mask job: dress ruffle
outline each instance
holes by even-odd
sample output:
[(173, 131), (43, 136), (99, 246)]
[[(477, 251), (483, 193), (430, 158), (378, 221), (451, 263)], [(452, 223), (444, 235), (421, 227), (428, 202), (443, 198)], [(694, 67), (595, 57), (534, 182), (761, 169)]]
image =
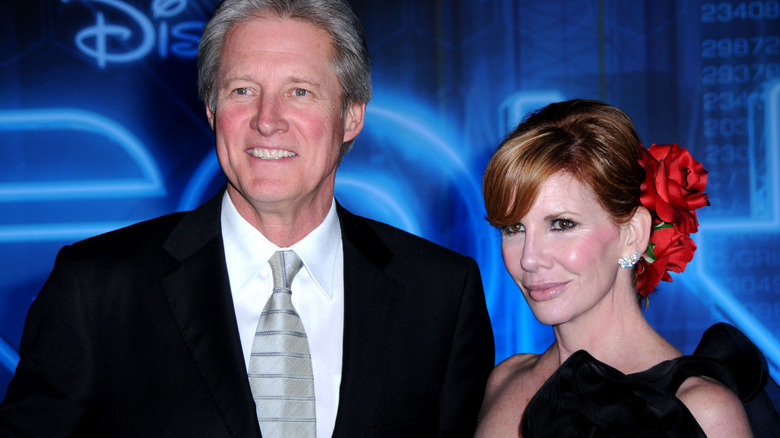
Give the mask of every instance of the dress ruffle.
[(765, 359), (759, 350), (735, 328), (725, 323), (719, 323), (707, 330), (693, 355), (662, 362), (643, 372), (627, 375), (597, 360), (584, 350), (578, 351), (571, 355), (545, 383), (529, 402), (521, 423), (521, 433), (524, 438), (565, 437), (612, 438), (623, 437), (706, 437), (688, 409), (675, 395), (681, 384), (688, 378), (694, 376), (706, 376), (719, 381), (736, 393), (745, 405), (756, 437), (770, 437), (780, 435), (780, 417), (766, 392), (767, 383), (776, 386), (769, 376)]

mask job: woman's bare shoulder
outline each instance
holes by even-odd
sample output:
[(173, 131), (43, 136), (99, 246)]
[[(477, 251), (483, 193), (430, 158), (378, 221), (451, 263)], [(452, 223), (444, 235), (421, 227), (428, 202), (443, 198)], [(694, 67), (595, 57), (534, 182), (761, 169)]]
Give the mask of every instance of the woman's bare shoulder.
[(677, 393), (677, 397), (684, 403), (709, 438), (726, 437), (752, 437), (749, 421), (743, 405), (739, 398), (730, 390), (718, 381), (705, 377), (690, 377), (682, 384)]
[(478, 426), (476, 437), (487, 437), (511, 435), (516, 436), (523, 413), (528, 402), (543, 383), (544, 379), (535, 367), (539, 361), (540, 355), (527, 353), (513, 356), (501, 362), (492, 372), (488, 380), (484, 399), (480, 415), (480, 422)]
[(520, 378), (534, 367), (540, 358), (540, 354), (528, 353), (523, 353), (509, 357), (497, 365), (491, 373), (488, 384), (493, 383), (502, 386), (509, 380)]

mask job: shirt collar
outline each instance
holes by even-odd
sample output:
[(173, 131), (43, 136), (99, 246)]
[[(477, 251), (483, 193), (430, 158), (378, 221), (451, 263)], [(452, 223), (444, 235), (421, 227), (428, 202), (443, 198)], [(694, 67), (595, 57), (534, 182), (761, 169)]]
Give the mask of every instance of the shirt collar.
[(231, 278), (231, 289), (237, 290), (259, 272), (263, 268), (275, 251), (282, 249), (293, 249), (303, 262), (304, 267), (322, 293), (332, 300), (333, 294), (334, 277), (336, 274), (337, 258), (341, 251), (341, 232), (335, 199), (332, 200), (331, 206), (323, 222), (305, 237), (288, 248), (279, 248), (243, 218), (235, 207), (226, 191), (223, 197), (221, 219), (226, 258), (230, 273), (235, 275), (239, 278)]

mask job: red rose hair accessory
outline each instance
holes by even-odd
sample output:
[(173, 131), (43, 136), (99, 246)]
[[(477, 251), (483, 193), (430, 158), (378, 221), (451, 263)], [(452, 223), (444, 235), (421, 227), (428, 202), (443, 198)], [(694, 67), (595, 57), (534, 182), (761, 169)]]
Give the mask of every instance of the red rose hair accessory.
[(701, 163), (695, 160), (685, 148), (680, 148), (677, 144), (653, 145), (649, 148), (641, 147), (640, 163), (646, 171), (645, 181), (641, 185), (640, 203), (651, 212), (653, 220), (653, 231), (647, 248), (639, 263), (637, 278), (637, 292), (645, 298), (654, 290), (661, 280), (673, 282), (668, 270), (681, 274), (692, 257), (697, 247), (689, 235), (698, 231), (698, 222), (695, 210), (710, 204), (704, 192), (708, 176)]

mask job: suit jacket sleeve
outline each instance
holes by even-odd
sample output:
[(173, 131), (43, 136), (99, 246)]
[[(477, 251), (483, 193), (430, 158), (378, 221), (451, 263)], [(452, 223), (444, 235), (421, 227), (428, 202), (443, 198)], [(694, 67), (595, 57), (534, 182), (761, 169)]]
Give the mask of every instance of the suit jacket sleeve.
[(85, 310), (77, 276), (67, 260), (67, 246), (58, 255), (55, 267), (45, 285), (29, 311), (20, 348), (21, 360), (7, 391), (6, 398), (0, 406), (0, 436), (6, 437), (23, 436), (57, 437), (74, 435), (90, 409), (95, 388), (94, 358), (93, 343), (87, 328), (89, 318)]
[(473, 436), (484, 392), (487, 377), (494, 366), (494, 339), (486, 307), (481, 277), (477, 265), (472, 258), (468, 258), (469, 263), (466, 272), (453, 339), (450, 356), (440, 400), (440, 436)]

